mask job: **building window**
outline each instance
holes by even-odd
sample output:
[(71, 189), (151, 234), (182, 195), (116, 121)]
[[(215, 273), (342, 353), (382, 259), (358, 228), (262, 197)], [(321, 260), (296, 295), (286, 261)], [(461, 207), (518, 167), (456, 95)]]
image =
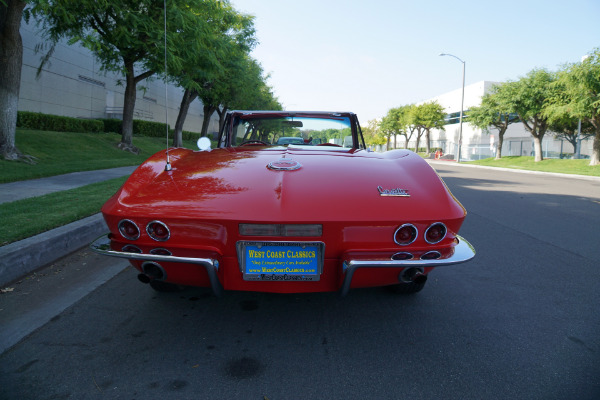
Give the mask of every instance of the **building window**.
[(97, 86), (104, 87), (105, 87), (105, 83), (101, 81), (88, 77), (82, 75), (78, 75), (78, 79), (84, 82), (92, 84)]

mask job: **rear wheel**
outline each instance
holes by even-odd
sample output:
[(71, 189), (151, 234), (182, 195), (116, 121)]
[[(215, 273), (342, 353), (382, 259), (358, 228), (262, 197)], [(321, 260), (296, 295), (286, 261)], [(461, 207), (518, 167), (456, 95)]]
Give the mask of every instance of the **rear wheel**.
[(178, 292), (183, 290), (183, 286), (161, 281), (152, 280), (149, 284), (155, 291), (162, 292)]
[(388, 287), (391, 292), (398, 294), (403, 294), (407, 295), (416, 293), (422, 290), (425, 285), (425, 282), (418, 283), (412, 282), (405, 283), (401, 283), (389, 286)]

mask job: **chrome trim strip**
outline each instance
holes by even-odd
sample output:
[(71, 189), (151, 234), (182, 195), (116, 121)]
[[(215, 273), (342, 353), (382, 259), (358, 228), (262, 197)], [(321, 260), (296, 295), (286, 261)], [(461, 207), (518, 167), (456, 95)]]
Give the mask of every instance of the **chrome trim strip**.
[(392, 268), (397, 267), (436, 267), (448, 265), (452, 265), (466, 262), (470, 260), (475, 256), (476, 252), (473, 246), (462, 237), (457, 235), (458, 244), (454, 248), (454, 253), (448, 258), (443, 259), (425, 260), (416, 259), (408, 260), (392, 260), (388, 261), (382, 260), (353, 260), (345, 261), (343, 265), (344, 279), (340, 289), (340, 295), (345, 296), (348, 292), (350, 288), (352, 278), (355, 271), (359, 268), (384, 268), (388, 267)]
[(104, 234), (90, 244), (90, 249), (95, 252), (103, 255), (123, 258), (132, 260), (149, 261), (157, 261), (195, 264), (203, 266), (207, 271), (213, 292), (216, 296), (220, 296), (223, 292), (223, 288), (218, 278), (217, 273), (219, 265), (218, 260), (203, 258), (184, 257), (147, 254), (127, 253), (125, 252), (112, 250), (110, 247), (110, 239), (108, 234)]

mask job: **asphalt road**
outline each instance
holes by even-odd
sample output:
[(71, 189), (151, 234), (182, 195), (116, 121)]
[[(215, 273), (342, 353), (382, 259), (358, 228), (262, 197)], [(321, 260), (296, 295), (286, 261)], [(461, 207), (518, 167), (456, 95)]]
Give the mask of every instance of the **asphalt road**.
[[(228, 292), (219, 300), (203, 289), (189, 289), (179, 294), (159, 294), (139, 283), (129, 267), (73, 304), (0, 357), (0, 399), (14, 399), (472, 399), (600, 399), (600, 267), (600, 182), (594, 181), (436, 164), (439, 173), (469, 212), (461, 233), (477, 248), (477, 259), (467, 264), (440, 268), (432, 273), (423, 292), (413, 296), (397, 296), (383, 289), (352, 290), (345, 299), (333, 294), (284, 295)], [(84, 264), (96, 264), (95, 256), (82, 252), (56, 265), (44, 276), (21, 283), (25, 286), (0, 297), (0, 308), (11, 308), (26, 291), (36, 297), (36, 290), (52, 291), (54, 281), (85, 274)]]

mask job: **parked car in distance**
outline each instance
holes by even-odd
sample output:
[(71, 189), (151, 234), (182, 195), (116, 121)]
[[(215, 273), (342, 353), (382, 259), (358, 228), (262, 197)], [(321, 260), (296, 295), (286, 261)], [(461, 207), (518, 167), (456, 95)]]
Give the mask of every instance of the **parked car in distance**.
[(466, 262), (475, 256), (474, 248), (458, 234), (467, 212), (433, 169), (419, 156), (409, 150), (396, 150), (380, 153), (368, 151), (356, 115), (345, 112), (229, 111), (214, 150), (206, 137), (199, 140), (199, 151), (175, 147), (158, 152), (137, 168), (121, 188), (101, 209), (110, 231), (91, 244), (92, 249), (102, 254), (126, 258), (139, 272), (138, 279), (159, 291), (174, 290), (182, 286), (211, 287), (217, 296), (225, 290), (290, 293), (339, 291), (342, 295), (354, 288), (388, 286), (398, 293), (416, 293), (422, 289), (431, 271), (438, 267)]

